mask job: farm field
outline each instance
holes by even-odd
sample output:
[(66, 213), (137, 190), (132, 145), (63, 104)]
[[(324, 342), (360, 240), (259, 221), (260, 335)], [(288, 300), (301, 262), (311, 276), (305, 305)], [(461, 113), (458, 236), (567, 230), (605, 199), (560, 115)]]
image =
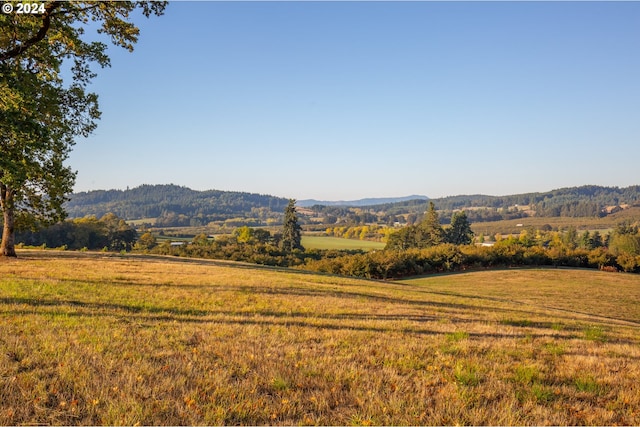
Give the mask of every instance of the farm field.
[(365, 250), (384, 249), (386, 243), (373, 241), (350, 239), (327, 236), (321, 236), (303, 235), (301, 243), (305, 248), (312, 249), (335, 249), (339, 250), (360, 249)]
[(0, 260), (0, 424), (130, 425), (275, 424), (335, 425), (408, 424), (593, 425), (640, 424), (640, 276), (587, 270), (544, 269), (502, 270), (424, 277), (395, 282), (369, 281), (228, 262), (162, 257), (45, 251), (20, 251), (20, 259)]

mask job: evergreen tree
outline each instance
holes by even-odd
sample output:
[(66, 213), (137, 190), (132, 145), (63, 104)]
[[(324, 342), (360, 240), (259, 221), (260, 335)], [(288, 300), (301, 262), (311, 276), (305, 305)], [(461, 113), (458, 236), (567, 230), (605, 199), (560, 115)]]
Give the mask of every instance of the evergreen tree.
[(295, 205), (296, 201), (294, 199), (290, 199), (288, 205), (285, 210), (285, 214), (281, 242), (281, 247), (286, 251), (291, 251), (295, 249), (305, 250), (301, 244), (301, 228), (298, 222)]
[(595, 230), (593, 234), (591, 239), (593, 244), (594, 249), (595, 248), (602, 247), (603, 245), (603, 240), (601, 235), (599, 231)]
[(446, 238), (447, 242), (457, 245), (466, 245), (472, 242), (474, 234), (470, 227), (470, 224), (464, 211), (453, 213), (451, 224), (451, 228), (447, 229)]
[(410, 225), (392, 233), (388, 238), (385, 248), (386, 249), (405, 250), (416, 246), (416, 226)]
[(430, 201), (429, 205), (429, 209), (418, 227), (416, 240), (419, 247), (429, 247), (444, 243), (445, 234), (443, 229), (440, 224), (438, 215), (436, 211), (434, 203)]

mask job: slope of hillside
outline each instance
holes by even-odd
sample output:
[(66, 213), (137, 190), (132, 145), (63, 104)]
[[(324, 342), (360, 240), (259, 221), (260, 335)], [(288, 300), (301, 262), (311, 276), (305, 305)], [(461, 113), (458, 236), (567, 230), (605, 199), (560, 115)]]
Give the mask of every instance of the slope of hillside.
[(99, 190), (72, 194), (69, 201), (65, 204), (65, 208), (71, 218), (89, 215), (95, 215), (99, 217), (108, 212), (112, 212), (124, 219), (156, 218), (168, 215), (183, 215), (189, 218), (200, 218), (201, 222), (238, 217), (244, 217), (256, 215), (255, 209), (262, 210), (262, 216), (268, 216), (272, 214), (281, 215), (288, 202), (287, 199), (266, 195), (241, 192), (221, 191), (217, 190), (199, 191), (175, 185), (143, 185), (132, 189), (122, 190)]
[(257, 424), (350, 425), (549, 424), (640, 425), (640, 394), (638, 390), (640, 347), (640, 276), (575, 270), (519, 270), (440, 276), (397, 283), (374, 282), (232, 263), (172, 258), (24, 251), (19, 259), (0, 263), (0, 379), (0, 424), (135, 425)]

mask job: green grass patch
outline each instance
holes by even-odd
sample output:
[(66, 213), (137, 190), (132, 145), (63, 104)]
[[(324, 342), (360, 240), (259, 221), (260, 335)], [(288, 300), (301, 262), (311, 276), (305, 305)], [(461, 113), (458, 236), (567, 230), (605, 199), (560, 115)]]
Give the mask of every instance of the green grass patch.
[(545, 343), (543, 349), (549, 354), (553, 356), (560, 356), (566, 353), (566, 347), (567, 346), (553, 342), (551, 343)]
[(476, 364), (465, 361), (458, 361), (454, 367), (453, 376), (457, 384), (465, 386), (475, 386), (481, 383), (481, 375), (479, 371), (479, 368)]
[(461, 331), (458, 331), (454, 332), (445, 334), (447, 341), (452, 342), (458, 342), (469, 338), (469, 333), (467, 332)]
[(539, 380), (540, 374), (538, 368), (535, 366), (528, 365), (524, 366), (517, 366), (513, 376), (514, 381), (523, 385), (530, 385)]
[(384, 249), (386, 243), (372, 241), (351, 239), (327, 236), (317, 236), (303, 235), (301, 243), (305, 248), (310, 249), (361, 250), (369, 251), (370, 250), (377, 250)]
[(603, 390), (602, 386), (601, 386), (593, 376), (589, 375), (581, 375), (574, 380), (574, 384), (577, 390), (581, 392), (588, 393), (596, 395), (600, 394)]
[(583, 329), (584, 338), (589, 341), (593, 341), (602, 342), (606, 341), (606, 336), (605, 331), (602, 327), (598, 326), (590, 325)]

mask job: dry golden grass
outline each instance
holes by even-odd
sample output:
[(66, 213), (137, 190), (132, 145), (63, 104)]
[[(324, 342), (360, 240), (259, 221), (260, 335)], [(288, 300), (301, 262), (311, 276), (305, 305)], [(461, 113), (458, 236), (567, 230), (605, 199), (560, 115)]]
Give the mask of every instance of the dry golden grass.
[(417, 424), (602, 424), (640, 424), (640, 276), (573, 270), (509, 270), (440, 276), (388, 283), (343, 278), (229, 263), (169, 258), (24, 251), (18, 260), (0, 260), (0, 424), (318, 424), (322, 425)]

